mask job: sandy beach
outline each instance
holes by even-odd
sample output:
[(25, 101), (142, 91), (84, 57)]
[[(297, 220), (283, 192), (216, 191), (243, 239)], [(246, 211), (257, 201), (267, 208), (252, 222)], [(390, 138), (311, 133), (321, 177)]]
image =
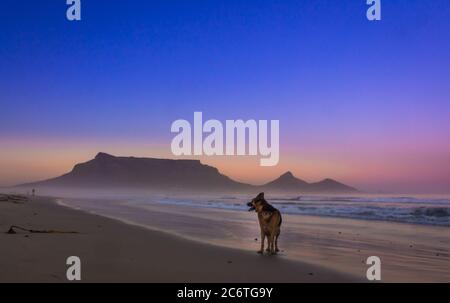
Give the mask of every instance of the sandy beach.
[[(281, 250), (277, 258), (307, 263), (359, 277), (365, 277), (368, 266), (365, 261), (371, 256), (380, 257), (382, 265), (382, 282), (450, 282), (450, 235), (448, 226), (444, 226), (375, 220), (291, 214), (283, 212), (283, 224), (279, 243)], [(60, 204), (98, 214), (153, 230), (165, 232), (198, 242), (229, 248), (238, 248), (253, 254), (259, 247), (259, 229), (255, 213), (249, 212), (241, 207), (248, 198), (246, 195), (223, 199), (217, 199), (215, 195), (169, 198), (159, 198), (153, 195), (112, 197), (105, 196), (93, 198), (91, 194), (91, 198), (62, 198), (57, 200)], [(416, 209), (422, 205), (398, 204), (389, 201), (377, 208), (376, 203), (364, 202), (365, 207), (379, 213), (387, 209), (392, 210), (395, 204), (399, 210), (407, 207), (408, 211)], [(303, 207), (309, 203), (318, 208), (324, 208), (332, 206), (333, 210), (339, 209), (342, 202), (326, 202), (325, 206), (316, 202), (296, 202), (288, 201), (288, 207)], [(229, 208), (216, 208), (222, 202)], [(275, 204), (283, 210), (289, 211), (281, 204)], [(349, 202), (343, 202), (347, 207)]]
[[(24, 203), (0, 202), (0, 243), (2, 243), (2, 253), (0, 259), (0, 282), (66, 282), (66, 259), (70, 256), (77, 256), (81, 258), (82, 268), (82, 282), (363, 282), (363, 278), (341, 272), (322, 266), (295, 261), (276, 256), (259, 256), (254, 252), (211, 245), (189, 240), (173, 235), (126, 224), (119, 221), (57, 205), (51, 198), (32, 198)], [(15, 234), (6, 234), (11, 224), (30, 229), (69, 231), (75, 231), (79, 234), (33, 234), (19, 231)]]

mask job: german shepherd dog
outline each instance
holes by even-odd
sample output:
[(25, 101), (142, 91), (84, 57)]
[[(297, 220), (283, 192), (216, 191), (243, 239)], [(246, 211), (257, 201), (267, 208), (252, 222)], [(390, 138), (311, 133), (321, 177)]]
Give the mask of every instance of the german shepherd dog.
[(261, 232), (261, 247), (258, 253), (263, 255), (265, 242), (265, 236), (268, 240), (268, 247), (266, 251), (269, 254), (275, 254), (279, 251), (277, 242), (280, 234), (280, 230), (282, 219), (280, 211), (275, 208), (267, 202), (264, 198), (264, 193), (260, 193), (251, 202), (247, 203), (247, 206), (250, 207), (248, 211), (254, 211), (257, 213)]

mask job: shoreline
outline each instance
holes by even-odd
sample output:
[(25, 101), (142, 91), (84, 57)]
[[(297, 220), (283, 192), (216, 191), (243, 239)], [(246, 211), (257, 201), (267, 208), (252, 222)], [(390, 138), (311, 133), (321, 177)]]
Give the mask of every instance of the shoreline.
[[(65, 275), (67, 269), (66, 260), (69, 256), (79, 256), (81, 260), (82, 282), (254, 282), (307, 282), (364, 282), (365, 276), (357, 277), (320, 266), (273, 256), (259, 256), (254, 252), (202, 243), (166, 233), (127, 223), (118, 220), (56, 204), (56, 198), (36, 197), (23, 204), (0, 202), (0, 240), (5, 246), (0, 262), (0, 282), (67, 282)], [(29, 234), (20, 232), (13, 235), (5, 233), (11, 225), (17, 225), (32, 229), (76, 230), (80, 234)]]

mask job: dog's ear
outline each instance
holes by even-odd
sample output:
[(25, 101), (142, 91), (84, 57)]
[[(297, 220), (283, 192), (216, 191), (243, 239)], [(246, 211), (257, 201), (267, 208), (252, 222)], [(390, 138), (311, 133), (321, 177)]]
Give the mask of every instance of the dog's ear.
[(263, 200), (264, 198), (264, 192), (261, 192), (261, 194), (260, 192), (256, 198), (258, 200)]

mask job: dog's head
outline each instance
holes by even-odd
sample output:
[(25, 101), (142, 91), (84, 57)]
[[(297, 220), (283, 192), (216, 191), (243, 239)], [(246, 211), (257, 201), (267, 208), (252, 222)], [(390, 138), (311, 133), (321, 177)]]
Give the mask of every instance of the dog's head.
[(253, 198), (251, 202), (247, 203), (248, 208), (249, 207), (248, 211), (256, 211), (256, 212), (266, 203), (267, 203), (265, 199), (264, 198), (264, 193), (260, 193), (254, 199)]

